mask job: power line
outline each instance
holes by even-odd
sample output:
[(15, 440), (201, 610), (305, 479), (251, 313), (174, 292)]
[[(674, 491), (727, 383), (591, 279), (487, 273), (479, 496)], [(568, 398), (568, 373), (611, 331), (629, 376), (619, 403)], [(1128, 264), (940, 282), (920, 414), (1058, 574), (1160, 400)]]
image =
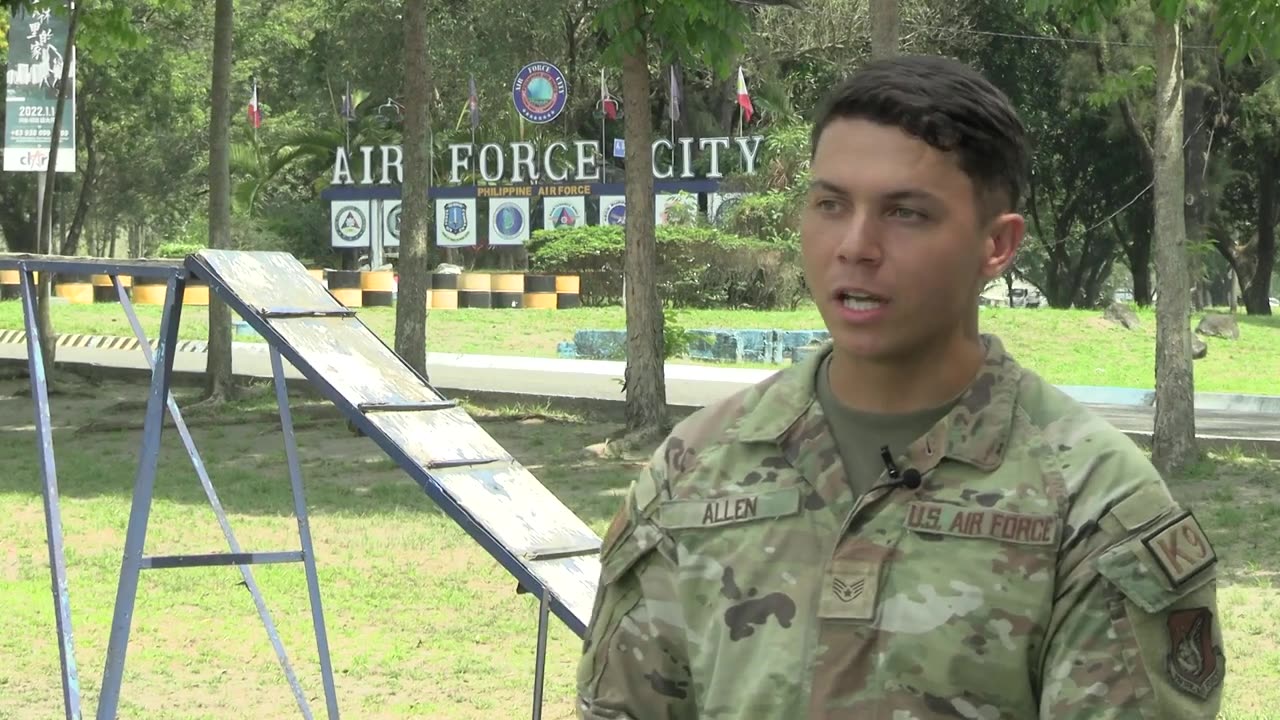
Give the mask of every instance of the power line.
[[(1154, 178), (1127, 203), (1108, 215), (1100, 221), (1085, 229), (1081, 234), (1083, 236), (1088, 234), (1105, 224), (1135, 203), (1154, 187)], [(1191, 133), (1187, 134), (1182, 146), (1184, 152), (1189, 143), (1205, 124), (1206, 117), (1202, 117), (1198, 124)]]
[[(1096, 39), (1073, 38), (1045, 35), (1010, 33), (949, 27), (935, 26), (912, 23), (903, 24), (916, 29), (964, 34), (1048, 42), (1058, 42), (1085, 45), (1100, 45), (1104, 42)], [(1141, 43), (1108, 40), (1104, 43), (1111, 46), (1150, 48), (1156, 47), (1151, 43)], [(1218, 46), (1184, 44), (1182, 48), (1187, 49), (1219, 50)]]

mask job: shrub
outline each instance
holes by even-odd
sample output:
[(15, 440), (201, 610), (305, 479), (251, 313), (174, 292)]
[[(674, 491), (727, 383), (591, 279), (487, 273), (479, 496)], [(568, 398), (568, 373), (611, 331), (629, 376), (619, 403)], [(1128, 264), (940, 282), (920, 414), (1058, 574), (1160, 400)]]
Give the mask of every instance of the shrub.
[[(737, 307), (763, 309), (794, 308), (804, 296), (801, 266), (794, 244), (782, 242), (768, 242), (740, 237), (710, 226), (657, 226), (658, 251), (657, 280), (662, 301), (673, 307)], [(616, 304), (622, 300), (623, 254), (623, 229), (618, 226), (586, 226), (569, 229), (535, 231), (529, 244), (530, 264), (535, 272), (580, 275), (582, 302), (593, 305)]]
[(196, 253), (205, 248), (204, 244), (193, 242), (170, 241), (160, 244), (151, 256), (158, 258), (175, 259), (184, 259), (187, 255)]
[(742, 236), (754, 238), (769, 242), (792, 243), (798, 235), (798, 223), (803, 195), (793, 190), (771, 191), (742, 197), (727, 214), (724, 228), (729, 232)]

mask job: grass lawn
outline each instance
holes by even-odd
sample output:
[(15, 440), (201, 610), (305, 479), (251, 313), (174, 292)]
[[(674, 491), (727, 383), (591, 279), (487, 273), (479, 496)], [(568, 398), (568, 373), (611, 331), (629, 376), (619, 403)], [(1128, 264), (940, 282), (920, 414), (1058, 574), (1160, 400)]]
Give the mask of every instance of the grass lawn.
[[(1139, 310), (1141, 327), (1133, 332), (1104, 321), (1099, 311), (1075, 310), (983, 308), (981, 319), (983, 331), (996, 333), (1023, 363), (1033, 367), (1054, 384), (1152, 388), (1154, 381), (1154, 311)], [(624, 329), (626, 316), (620, 307), (549, 311), (464, 309), (431, 312), (428, 321), (428, 349), (435, 352), (555, 357), (558, 342), (571, 341), (577, 329)], [(1254, 317), (1239, 315), (1240, 340), (1204, 338), (1210, 347), (1206, 358), (1195, 362), (1196, 390), (1280, 396), (1280, 316)], [(791, 312), (680, 310), (678, 319), (685, 328), (823, 329), (821, 319), (812, 307)], [(133, 336), (122, 309), (115, 305), (58, 305), (53, 312), (53, 325), (56, 332)], [(391, 345), (396, 315), (393, 308), (372, 308), (361, 311), (359, 316)], [(207, 309), (198, 306), (185, 308), (179, 334), (186, 339), (207, 339)], [(0, 329), (22, 329), (23, 323), (20, 301), (0, 302)], [(138, 306), (139, 317), (149, 337), (157, 336), (161, 307)], [(1192, 317), (1193, 328), (1201, 317)]]
[[(353, 437), (330, 406), (299, 398), (294, 408), (340, 706), (346, 718), (504, 718), (527, 716), (535, 651), (536, 606), (527, 595), (515, 596), (514, 582), (366, 438)], [(290, 691), (235, 567), (145, 571), (142, 575), (122, 695), (121, 718), (296, 718)], [(115, 382), (55, 396), (53, 414), (74, 626), (86, 710), (96, 708), (141, 430), (102, 427), (117, 419), (140, 422), (146, 386)], [(1229, 658), (1224, 719), (1275, 717), (1280, 691), (1280, 464), (1229, 455), (1211, 457), (1187, 477), (1170, 481), (1176, 495), (1194, 508), (1221, 557), (1221, 611)], [(26, 381), (0, 379), (0, 517), (6, 518), (0, 561), (0, 718), (51, 718), (61, 716), (59, 674), (30, 401), (21, 395)], [(189, 413), (193, 433), (240, 542), (246, 550), (289, 550), (298, 546), (284, 453), (267, 384), (246, 400), (216, 413)], [(582, 452), (612, 428), (616, 418), (586, 418), (548, 407), (532, 418), (528, 409), (467, 405), (488, 431), (601, 535), (637, 465)], [(175, 431), (166, 431), (146, 554), (224, 552), (223, 538)], [(324, 711), (302, 568), (292, 564), (255, 567), (254, 572), (318, 718)], [(571, 718), (571, 692), (580, 644), (561, 623), (553, 621), (549, 642), (545, 718)], [(115, 420), (106, 410), (124, 401), (134, 405)]]

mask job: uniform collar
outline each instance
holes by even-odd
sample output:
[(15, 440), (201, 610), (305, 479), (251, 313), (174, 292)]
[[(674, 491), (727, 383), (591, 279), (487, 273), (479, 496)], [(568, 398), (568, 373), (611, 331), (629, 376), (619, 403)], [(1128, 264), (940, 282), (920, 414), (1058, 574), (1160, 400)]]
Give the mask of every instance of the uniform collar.
[[(1002, 460), (1012, 426), (1018, 386), (1022, 373), (1020, 366), (1004, 349), (1001, 341), (995, 335), (981, 335), (986, 351), (982, 367), (951, 410), (922, 437), (905, 450), (908, 463), (924, 472), (945, 457), (964, 462), (984, 470), (995, 469)], [(788, 456), (796, 456), (802, 444), (825, 432), (826, 421), (815, 395), (815, 378), (818, 367), (833, 348), (829, 341), (802, 361), (780, 372), (778, 378), (761, 393), (754, 405), (739, 421), (736, 436), (744, 442), (773, 442), (783, 444)]]

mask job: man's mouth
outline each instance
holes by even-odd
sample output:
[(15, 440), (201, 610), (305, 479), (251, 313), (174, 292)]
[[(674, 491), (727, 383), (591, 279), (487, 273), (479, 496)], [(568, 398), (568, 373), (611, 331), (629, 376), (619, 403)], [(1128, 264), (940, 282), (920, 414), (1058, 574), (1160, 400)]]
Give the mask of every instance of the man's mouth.
[(847, 308), (857, 311), (876, 310), (888, 301), (877, 296), (859, 292), (848, 292), (842, 291), (838, 293), (838, 300)]

